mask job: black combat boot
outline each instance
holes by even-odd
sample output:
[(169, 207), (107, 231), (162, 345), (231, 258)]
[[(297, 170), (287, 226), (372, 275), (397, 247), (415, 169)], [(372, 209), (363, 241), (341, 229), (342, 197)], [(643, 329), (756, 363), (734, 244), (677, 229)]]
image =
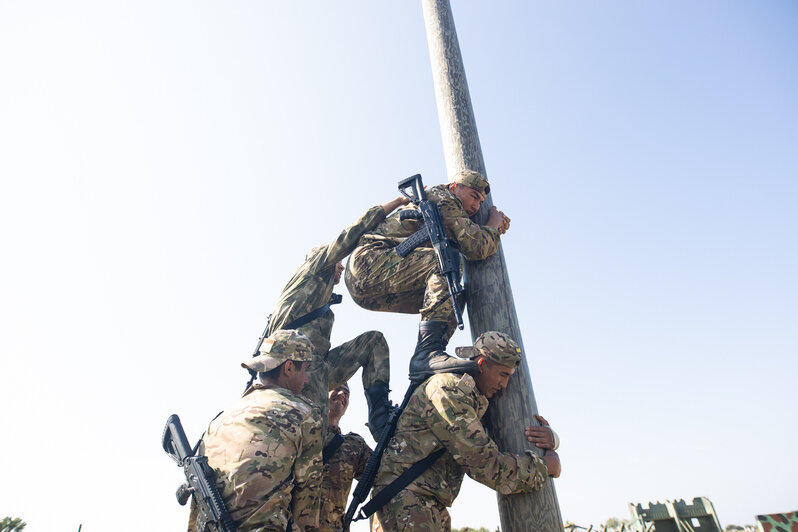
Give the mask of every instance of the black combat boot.
[(411, 381), (422, 381), (435, 373), (468, 373), (473, 375), (478, 373), (478, 366), (475, 361), (460, 359), (445, 353), (447, 342), (444, 337), (448, 327), (448, 323), (444, 321), (421, 321), (419, 327), (419, 334), (416, 348), (410, 362), (410, 372), (409, 377)]
[(382, 432), (388, 420), (388, 416), (392, 408), (389, 401), (389, 391), (388, 384), (380, 381), (376, 383), (364, 390), (366, 396), (368, 408), (368, 427), (374, 437), (375, 441), (379, 441)]

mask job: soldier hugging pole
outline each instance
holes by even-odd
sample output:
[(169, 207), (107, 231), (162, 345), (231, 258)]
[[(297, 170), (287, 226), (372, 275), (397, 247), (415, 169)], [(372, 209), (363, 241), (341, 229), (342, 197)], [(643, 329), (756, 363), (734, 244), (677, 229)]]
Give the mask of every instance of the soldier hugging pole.
[[(502, 450), (519, 453), (532, 447), (523, 435), (522, 427), (538, 423), (534, 418), (537, 409), (502, 248), (486, 260), (466, 263), (468, 303), (468, 313), (473, 340), (484, 331), (495, 330), (509, 334), (522, 348), (523, 361), (501, 396), (492, 402), (486, 423), (489, 433)], [(452, 175), (463, 169), (475, 170), (490, 178), (486, 173), (449, 0), (422, 0), (429, 49), (448, 174)], [(502, 532), (550, 532), (564, 529), (552, 479), (550, 477), (542, 489), (531, 493), (506, 496), (498, 495)], [(474, 219), (480, 223), (485, 224), (492, 201), (489, 195)], [(494, 183), (493, 188), (498, 190), (501, 183)]]

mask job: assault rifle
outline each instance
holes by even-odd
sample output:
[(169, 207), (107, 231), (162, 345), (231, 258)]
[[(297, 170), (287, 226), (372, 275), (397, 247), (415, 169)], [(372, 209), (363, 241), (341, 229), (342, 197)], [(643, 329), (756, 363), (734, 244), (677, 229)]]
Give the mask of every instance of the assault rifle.
[(400, 211), (400, 220), (411, 219), (421, 220), (424, 226), (399, 244), (395, 249), (396, 253), (401, 257), (405, 257), (418, 246), (429, 241), (436, 253), (441, 271), (446, 278), (453, 305), (455, 316), (460, 330), (464, 328), (462, 313), (457, 301), (457, 296), (464, 292), (461, 282), (460, 273), (460, 254), (456, 245), (446, 235), (439, 206), (435, 203), (427, 199), (420, 173), (399, 182), (399, 191), (420, 209), (419, 211), (411, 210)]
[(352, 495), (352, 500), (343, 519), (341, 532), (348, 532), (350, 522), (368, 518), (370, 514), (362, 512), (355, 518), (355, 513), (368, 496), (376, 478), (382, 456), (388, 443), (394, 435), (398, 420), (419, 382), (411, 382), (401, 405), (397, 408), (392, 408), (386, 425), (375, 448), (368, 461)]
[(167, 420), (162, 439), (163, 449), (183, 468), (187, 481), (177, 489), (176, 496), (180, 505), (185, 505), (191, 496), (198, 509), (194, 532), (236, 532), (236, 528), (223, 502), (216, 485), (215, 472), (209, 467), (206, 456), (196, 456), (197, 448), (191, 449), (181, 423), (179, 417), (173, 414)]

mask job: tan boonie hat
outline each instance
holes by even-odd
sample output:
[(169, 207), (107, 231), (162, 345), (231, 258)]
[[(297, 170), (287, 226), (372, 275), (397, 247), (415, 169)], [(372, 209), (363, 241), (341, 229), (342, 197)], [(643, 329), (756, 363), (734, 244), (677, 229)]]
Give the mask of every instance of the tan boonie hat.
[(521, 350), (517, 343), (506, 334), (494, 331), (490, 331), (479, 336), (472, 347), (457, 347), (456, 352), (457, 356), (463, 358), (472, 358), (478, 355), (483, 355), (487, 358), (495, 362), (508, 367), (514, 368), (520, 363), (521, 357)]
[(314, 350), (314, 346), (308, 337), (296, 330), (279, 330), (263, 341), (257, 356), (242, 362), (242, 367), (258, 372), (268, 372), (288, 360), (299, 361), (310, 361)]
[(470, 170), (462, 170), (454, 175), (450, 180), (450, 183), (455, 183), (467, 186), (477, 191), (485, 196), (490, 193), (490, 187), (486, 178), (476, 171)]

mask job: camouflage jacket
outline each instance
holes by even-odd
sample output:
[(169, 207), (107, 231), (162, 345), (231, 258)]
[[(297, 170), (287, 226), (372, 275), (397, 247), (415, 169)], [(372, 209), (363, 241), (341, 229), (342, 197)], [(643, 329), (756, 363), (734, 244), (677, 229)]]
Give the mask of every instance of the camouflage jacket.
[[(382, 206), (375, 206), (362, 215), (355, 223), (342, 231), (334, 242), (316, 249), (297, 271), (285, 287), (271, 316), (268, 334), (282, 328), (292, 321), (325, 305), (331, 297), (337, 264), (353, 251), (362, 235), (375, 227), (386, 218)], [(324, 355), (329, 351), (331, 330), (334, 322), (334, 313), (329, 309), (324, 315), (299, 328), (314, 344), (316, 354)]]
[[(342, 519), (346, 509), (346, 505), (351, 486), (354, 478), (359, 478), (365, 468), (372, 451), (363, 438), (356, 433), (350, 433), (344, 436), (344, 441), (324, 465), (322, 485), (322, 500), (319, 531), (324, 532), (339, 532), (342, 527)], [(334, 436), (341, 433), (339, 427), (329, 427), (323, 445), (327, 445)]]
[(533, 491), (542, 487), (548, 474), (545, 463), (533, 453), (522, 455), (501, 452), (487, 434), (480, 420), (488, 408), (488, 400), (477, 388), (472, 376), (446, 373), (434, 375), (417, 388), (400, 418), (395, 435), (386, 448), (375, 483), (375, 493), (395, 479), (413, 464), (443, 447), (448, 451), (406, 488), (420, 495), (436, 498), (443, 505), (450, 506), (458, 494), (465, 473), (479, 482), (503, 494)]
[(257, 384), (249, 389), (234, 408), (227, 411), (211, 422), (203, 438), (200, 450), (208, 459), (209, 465), (215, 470), (220, 493), (239, 531), (285, 531), (289, 518), (293, 519), (301, 532), (317, 531), (321, 504), (319, 499), (322, 469), (321, 457), (322, 441), (318, 409), (301, 396), (281, 387)]
[[(481, 226), (471, 221), (464, 209), (461, 201), (452, 193), (448, 189), (446, 185), (436, 185), (426, 192), (427, 198), (437, 204), (440, 208), (443, 221), (448, 237), (458, 245), (460, 251), (467, 260), (482, 260), (494, 254), (498, 249), (500, 238), (498, 231), (488, 226)], [(400, 221), (400, 213), (404, 210), (418, 208), (411, 205), (392, 214), (373, 231), (364, 236), (360, 243), (362, 245), (378, 242), (393, 247), (421, 228), (420, 221), (411, 219)]]

